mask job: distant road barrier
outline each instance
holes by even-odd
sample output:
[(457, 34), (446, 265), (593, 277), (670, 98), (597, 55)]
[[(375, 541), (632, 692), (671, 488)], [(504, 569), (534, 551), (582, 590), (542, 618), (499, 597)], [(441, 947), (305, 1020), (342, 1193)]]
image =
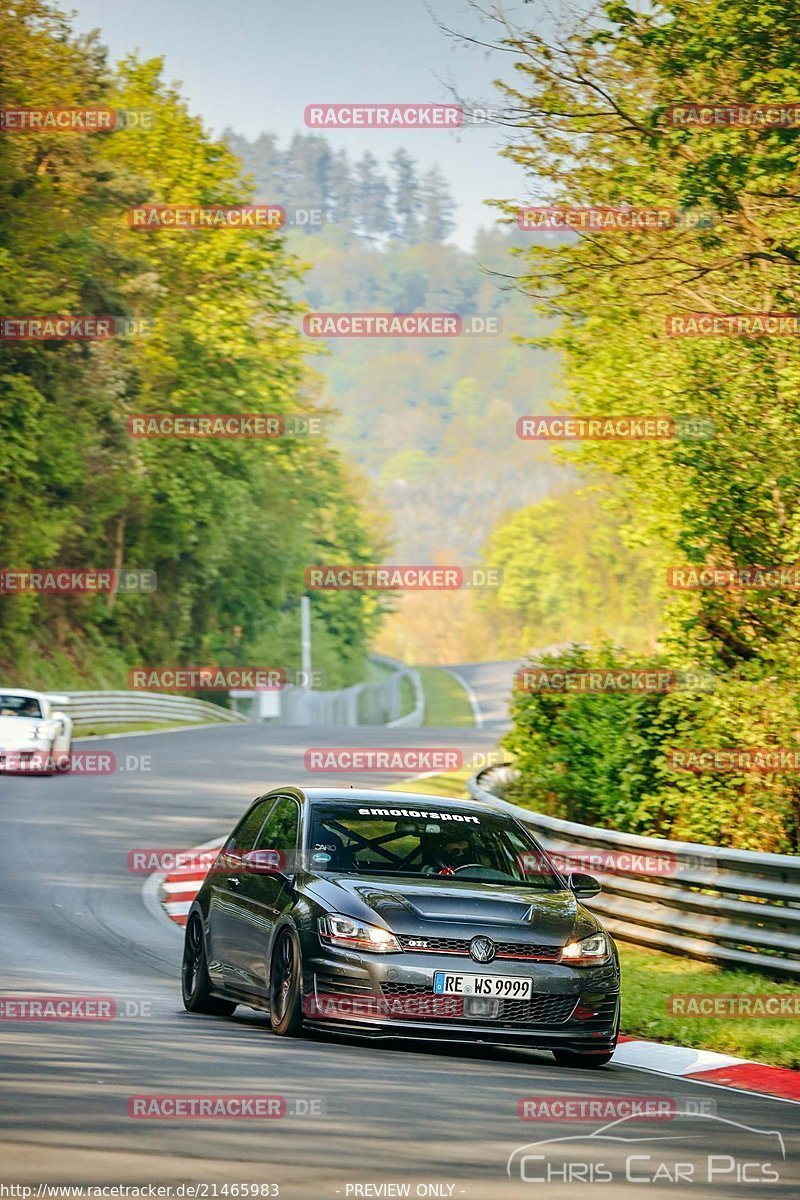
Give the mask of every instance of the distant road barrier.
[(61, 706), (72, 719), (76, 732), (96, 726), (121, 725), (156, 722), (172, 723), (247, 722), (248, 718), (218, 705), (201, 700), (182, 696), (152, 692), (128, 691), (78, 691), (62, 693), (68, 697), (68, 704)]
[[(424, 717), (424, 694), (419, 674), (398, 660), (380, 654), (370, 654), (370, 661), (390, 669), (392, 673), (382, 680), (372, 683), (361, 683), (337, 690), (326, 690), (288, 686), (276, 693), (279, 712), (269, 720), (272, 724), (295, 726), (353, 726), (382, 725), (388, 728), (416, 728), (422, 725)], [(414, 699), (412, 710), (403, 713), (403, 682), (406, 678), (410, 683)]]
[[(397, 660), (373, 653), (370, 660), (391, 669), (392, 673), (385, 679), (375, 683), (361, 683), (344, 689), (329, 691), (288, 686), (270, 694), (277, 699), (279, 714), (270, 719), (276, 724), (308, 726), (331, 725), (351, 726), (378, 725), (415, 728), (422, 725), (424, 717), (424, 693), (418, 673)], [(70, 699), (64, 708), (73, 721), (76, 732), (99, 725), (121, 725), (156, 722), (174, 723), (251, 722), (252, 718), (244, 712), (225, 708), (203, 700), (171, 694), (137, 691), (80, 691), (63, 693)], [(414, 699), (412, 710), (403, 714), (403, 682), (409, 680)]]
[[(638, 945), (733, 967), (753, 968), (775, 974), (800, 978), (800, 857), (738, 850), (636, 835), (574, 823), (509, 804), (495, 793), (514, 776), (512, 767), (506, 765), (484, 768), (468, 782), (471, 796), (501, 806), (530, 828), (545, 849), (557, 857), (559, 864), (565, 859), (575, 861), (575, 869), (594, 875), (602, 882), (603, 892), (587, 903), (602, 916), (612, 936)], [(616, 871), (592, 868), (591, 859), (596, 856), (603, 864), (614, 863)], [(657, 868), (667, 860), (675, 869)]]

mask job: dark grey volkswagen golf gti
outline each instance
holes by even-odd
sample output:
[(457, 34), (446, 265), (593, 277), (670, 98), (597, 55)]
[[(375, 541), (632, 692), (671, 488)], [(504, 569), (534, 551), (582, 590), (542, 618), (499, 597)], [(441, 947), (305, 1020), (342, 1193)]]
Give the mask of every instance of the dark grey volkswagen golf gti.
[(420, 794), (343, 789), (282, 787), (256, 800), (224, 844), (188, 913), (182, 973), (183, 1002), (189, 1011), (230, 1015), (239, 1003), (269, 1011), (272, 1029), (278, 1035), (297, 1035), (305, 1025), (380, 1036), (512, 1044), (551, 1050), (560, 1064), (598, 1066), (608, 1062), (615, 1048), (619, 1025), (619, 963), (613, 940), (578, 898), (594, 896), (600, 887), (589, 875), (562, 876), (530, 833), (504, 805), (440, 799)]

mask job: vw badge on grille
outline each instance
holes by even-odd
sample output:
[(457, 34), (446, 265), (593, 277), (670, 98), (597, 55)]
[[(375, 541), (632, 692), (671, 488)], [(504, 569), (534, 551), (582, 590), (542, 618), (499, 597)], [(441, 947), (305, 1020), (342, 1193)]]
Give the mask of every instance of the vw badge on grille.
[(470, 941), (469, 952), (474, 961), (481, 963), (486, 963), (490, 962), (494, 959), (496, 952), (496, 948), (494, 943), (489, 937), (477, 936)]

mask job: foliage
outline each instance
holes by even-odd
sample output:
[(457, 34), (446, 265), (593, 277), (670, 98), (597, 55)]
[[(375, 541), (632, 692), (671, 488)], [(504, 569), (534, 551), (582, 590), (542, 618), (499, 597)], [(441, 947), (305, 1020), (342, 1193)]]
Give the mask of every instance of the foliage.
[[(798, 309), (800, 238), (793, 214), (797, 199), (798, 140), (793, 129), (672, 127), (665, 109), (679, 100), (789, 101), (795, 94), (800, 10), (769, 1), (755, 11), (741, 0), (697, 6), (682, 0), (660, 0), (641, 14), (622, 4), (606, 4), (604, 19), (580, 23), (549, 43), (535, 32), (508, 36), (518, 55), (518, 86), (508, 90), (519, 111), (520, 135), (509, 153), (539, 180), (551, 203), (654, 206), (712, 215), (711, 225), (591, 235), (531, 245), (523, 269), (525, 287), (561, 325), (555, 339), (564, 352), (569, 411), (591, 416), (625, 413), (704, 417), (713, 423), (714, 437), (647, 444), (586, 443), (569, 460), (614, 476), (630, 507), (632, 534), (642, 542), (656, 540), (669, 552), (671, 565), (737, 566), (794, 563), (800, 550), (800, 475), (796, 467), (800, 418), (800, 350), (796, 339), (667, 336), (666, 318), (691, 312), (786, 312)], [(793, 656), (799, 612), (797, 590), (769, 594), (708, 589), (673, 604), (668, 629), (679, 640), (689, 639), (712, 665), (734, 668), (747, 660)]]
[(369, 150), (353, 161), (344, 148), (334, 153), (325, 137), (315, 133), (295, 134), (285, 149), (281, 149), (274, 134), (266, 132), (251, 142), (227, 128), (222, 135), (252, 178), (257, 197), (264, 202), (278, 202), (286, 209), (288, 224), (305, 236), (319, 234), (331, 223), (335, 224), (340, 243), (349, 244), (354, 238), (368, 244), (392, 239), (406, 244), (445, 242), (454, 229), (455, 202), (440, 168), (434, 166), (420, 176), (417, 163), (404, 149), (398, 148), (391, 157), (388, 177)]
[[(513, 757), (520, 776), (505, 794), (521, 805), (581, 823), (642, 834), (780, 853), (797, 853), (800, 848), (800, 804), (794, 775), (775, 772), (693, 772), (671, 767), (667, 752), (674, 749), (792, 746), (798, 717), (796, 701), (769, 681), (695, 675), (693, 685), (669, 691), (514, 691), (511, 712), (513, 727), (502, 741)], [(536, 665), (549, 669), (578, 671), (672, 670), (672, 663), (663, 656), (636, 656), (608, 645), (592, 649), (576, 646), (557, 655), (536, 656)]]
[[(223, 142), (215, 141), (161, 75), (161, 64), (129, 58), (112, 70), (95, 39), (74, 38), (64, 18), (40, 0), (24, 0), (0, 15), (4, 108), (49, 104), (147, 110), (155, 126), (102, 133), (8, 133), (0, 141), (0, 297), (4, 314), (108, 314), (150, 321), (148, 333), (93, 343), (4, 341), (0, 347), (0, 496), (0, 540), (4, 565), (13, 569), (54, 566), (145, 567), (157, 572), (158, 591), (141, 596), (5, 596), (0, 607), (1, 666), (23, 682), (27, 671), (47, 675), (46, 662), (63, 649), (87, 678), (101, 646), (114, 647), (125, 661), (189, 662), (207, 657), (231, 663), (296, 663), (298, 639), (289, 632), (303, 587), (304, 566), (317, 561), (373, 561), (384, 545), (372, 518), (363, 516), (364, 483), (348, 477), (336, 453), (323, 438), (263, 441), (134, 440), (126, 434), (126, 416), (135, 413), (307, 413), (316, 411), (316, 383), (304, 367), (297, 305), (290, 295), (299, 273), (279, 234), (263, 230), (135, 232), (126, 226), (125, 209), (144, 202), (237, 205), (251, 200), (238, 161)], [(373, 597), (327, 595), (315, 608), (329, 672), (351, 682), (360, 677), (365, 648), (380, 616)]]
[(658, 636), (661, 614), (654, 563), (641, 547), (628, 547), (623, 540), (620, 514), (604, 510), (597, 497), (589, 491), (561, 491), (515, 513), (495, 528), (482, 553), (486, 564), (502, 571), (502, 587), (487, 593), (482, 606), (490, 618), (494, 633), (496, 654), (514, 656), (521, 647), (536, 648), (571, 640), (594, 643), (614, 638), (637, 649), (652, 648)]
[(428, 727), (450, 728), (461, 727), (474, 727), (475, 720), (469, 697), (462, 683), (447, 671), (433, 667), (419, 667), (418, 670), (425, 698), (424, 725)]
[[(537, 240), (521, 256), (521, 284), (542, 313), (560, 322), (551, 342), (564, 356), (565, 410), (580, 416), (647, 415), (708, 419), (714, 436), (635, 444), (586, 442), (564, 456), (572, 465), (611, 486), (625, 544), (647, 546), (666, 611), (660, 640), (667, 664), (710, 668), (722, 681), (708, 696), (522, 698), (516, 702), (514, 745), (524, 759), (526, 792), (556, 806), (570, 805), (602, 823), (765, 849), (797, 849), (797, 786), (791, 776), (666, 778), (660, 765), (663, 748), (677, 735), (698, 746), (796, 745), (800, 591), (716, 586), (679, 594), (666, 588), (665, 567), (734, 568), (791, 564), (800, 558), (800, 348), (796, 338), (668, 336), (668, 320), (691, 313), (785, 313), (798, 311), (800, 238), (796, 217), (799, 144), (796, 129), (721, 125), (710, 129), (671, 124), (669, 105), (792, 102), (796, 94), (800, 11), (794, 4), (712, 0), (702, 7), (685, 0), (657, 0), (640, 11), (616, 1), (562, 25), (553, 36), (503, 25), (503, 42), (516, 56), (516, 80), (506, 89), (519, 126), (507, 153), (531, 174), (540, 204), (663, 207), (704, 219), (670, 227)], [(508, 221), (516, 217), (514, 205), (503, 204)]]

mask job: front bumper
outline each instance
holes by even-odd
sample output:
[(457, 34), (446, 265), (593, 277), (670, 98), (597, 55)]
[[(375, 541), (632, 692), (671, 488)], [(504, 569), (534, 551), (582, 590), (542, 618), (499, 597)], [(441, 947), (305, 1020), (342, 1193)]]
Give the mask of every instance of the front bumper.
[[(317, 945), (304, 955), (305, 1019), (314, 1026), (357, 1032), (374, 1037), (432, 1038), (440, 1040), (522, 1045), (546, 1049), (567, 1049), (602, 1054), (614, 1049), (619, 1025), (619, 971), (616, 959), (600, 967), (576, 968), (552, 962), (496, 961), (483, 966), (462, 957), (433, 954), (364, 955)], [(508, 975), (533, 979), (531, 1000), (500, 999), (493, 1015), (476, 1015), (466, 997), (434, 996), (433, 979), (435, 970)]]
[(53, 748), (51, 743), (44, 743), (40, 740), (16, 747), (0, 749), (0, 773), (9, 774), (45, 774), (52, 773), (54, 766)]

